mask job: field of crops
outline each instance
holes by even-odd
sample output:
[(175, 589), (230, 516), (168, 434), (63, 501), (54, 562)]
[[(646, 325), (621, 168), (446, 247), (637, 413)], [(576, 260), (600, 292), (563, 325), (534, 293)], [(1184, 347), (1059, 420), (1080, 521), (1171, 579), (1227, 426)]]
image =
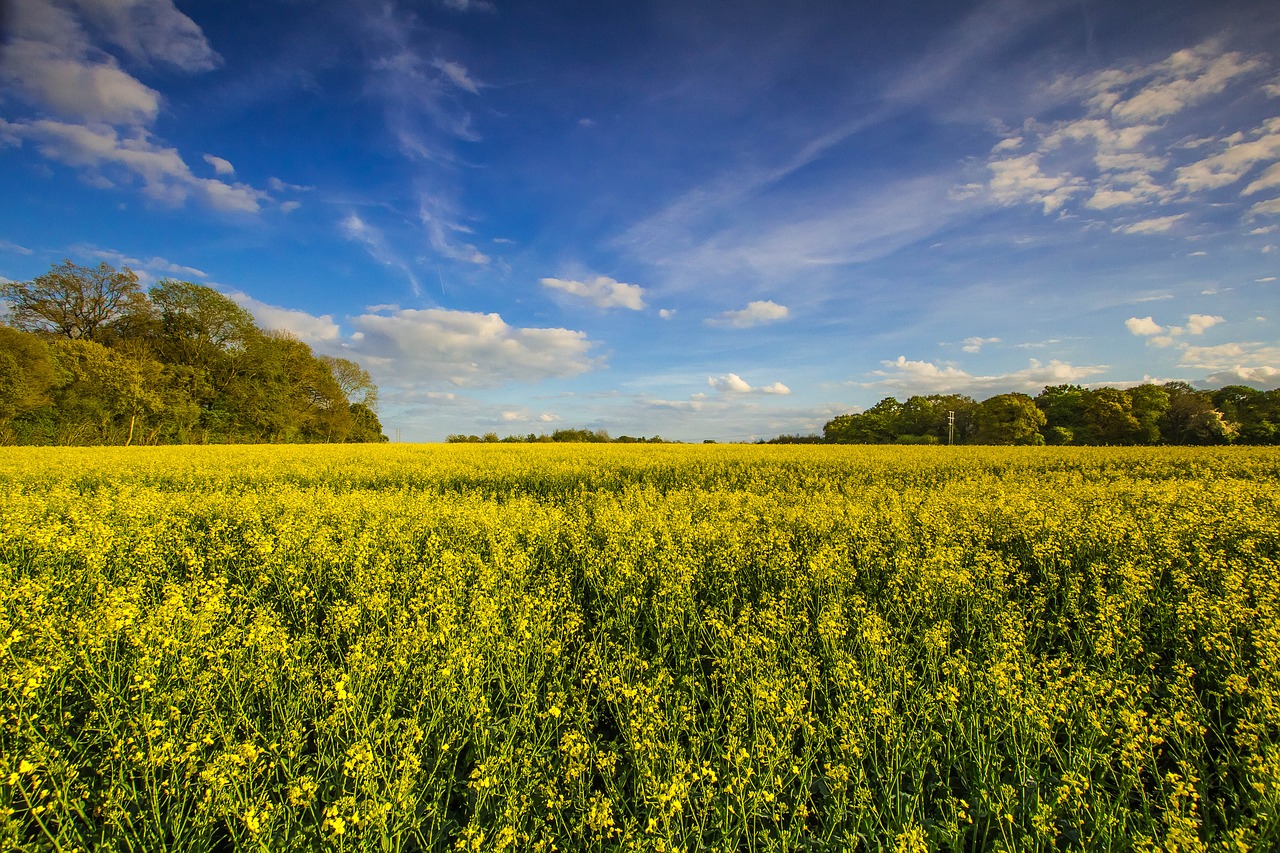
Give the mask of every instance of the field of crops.
[(0, 848), (66, 850), (725, 850), (1274, 850), (1280, 847), (1280, 452), (1272, 450), (456, 445), (449, 446), (0, 449)]

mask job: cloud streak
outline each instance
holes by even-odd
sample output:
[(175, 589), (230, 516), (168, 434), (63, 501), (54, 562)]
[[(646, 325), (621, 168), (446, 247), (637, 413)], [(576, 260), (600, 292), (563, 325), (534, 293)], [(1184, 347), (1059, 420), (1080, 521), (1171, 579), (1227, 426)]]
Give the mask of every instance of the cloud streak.
[(619, 282), (607, 276), (599, 276), (583, 281), (554, 278), (542, 278), (539, 283), (544, 287), (588, 302), (600, 309), (621, 308), (637, 311), (645, 308), (644, 289), (638, 285)]

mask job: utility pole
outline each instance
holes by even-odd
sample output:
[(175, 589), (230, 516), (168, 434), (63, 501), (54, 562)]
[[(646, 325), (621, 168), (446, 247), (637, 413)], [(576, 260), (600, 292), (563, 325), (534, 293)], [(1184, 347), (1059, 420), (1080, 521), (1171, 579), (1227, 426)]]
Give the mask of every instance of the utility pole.
[(949, 446), (953, 445), (954, 441), (955, 411), (948, 411), (948, 444)]

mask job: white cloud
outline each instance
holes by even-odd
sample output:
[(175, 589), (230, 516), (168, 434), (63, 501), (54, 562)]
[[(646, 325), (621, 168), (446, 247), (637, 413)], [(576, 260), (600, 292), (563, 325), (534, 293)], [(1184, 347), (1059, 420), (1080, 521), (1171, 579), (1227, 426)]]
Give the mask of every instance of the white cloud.
[(1191, 314), (1188, 319), (1187, 330), (1188, 334), (1197, 335), (1203, 334), (1205, 330), (1226, 321), (1221, 316), (1197, 314)]
[(4, 251), (24, 255), (31, 255), (33, 250), (7, 240), (0, 240), (0, 251)]
[(1257, 178), (1242, 190), (1242, 195), (1251, 195), (1262, 190), (1280, 187), (1280, 162), (1271, 165)]
[(229, 175), (234, 174), (235, 170), (233, 165), (225, 159), (209, 154), (204, 154), (203, 159), (212, 167), (217, 175)]
[(638, 285), (623, 283), (606, 276), (598, 276), (585, 281), (569, 280), (554, 278), (544, 278), (539, 281), (543, 286), (587, 301), (600, 309), (623, 308), (631, 310), (641, 310), (645, 307), (644, 298), (644, 289)]
[[(1242, 88), (1269, 64), (1266, 57), (1223, 51), (1216, 42), (1207, 42), (1149, 65), (1114, 68), (1079, 78), (1062, 78), (1049, 89), (1059, 112), (1076, 98), (1084, 114), (1046, 122), (1026, 118), (1019, 147), (999, 143), (992, 149), (987, 187), (991, 199), (1002, 204), (1037, 204), (1048, 214), (1068, 212), (1070, 204), (1081, 198), (1083, 207), (1096, 212), (1130, 208), (1181, 201), (1196, 202), (1201, 193), (1227, 187), (1246, 178), (1260, 163), (1270, 166), (1244, 188), (1247, 195), (1280, 186), (1280, 173), (1271, 170), (1280, 154), (1280, 118), (1270, 119), (1249, 131), (1169, 143), (1172, 134), (1188, 135), (1183, 111), (1225, 94), (1230, 86)], [(1131, 224), (1116, 224), (1112, 231), (1124, 234), (1153, 234), (1167, 231), (1184, 216), (1149, 216)], [(1248, 211), (1253, 216), (1280, 213), (1280, 201), (1262, 200)], [(1081, 161), (1079, 149), (1092, 150), (1092, 171)], [(1007, 156), (1016, 147), (1020, 156)]]
[(659, 318), (666, 320), (672, 319), (676, 315), (677, 311), (676, 309), (670, 309), (664, 308), (659, 310)]
[(63, 118), (87, 122), (103, 122), (136, 125), (149, 124), (159, 114), (160, 94), (119, 68), (113, 58), (92, 62), (65, 53), (56, 46), (16, 38), (5, 49), (4, 77), (26, 95), (27, 99)]
[(1152, 317), (1150, 316), (1144, 318), (1130, 317), (1126, 322), (1126, 326), (1132, 334), (1139, 336), (1149, 336), (1161, 334), (1164, 329), (1159, 324), (1155, 323)]
[(1086, 207), (1104, 210), (1118, 206), (1136, 204), (1146, 201), (1146, 198), (1130, 190), (1115, 190), (1100, 188), (1094, 194), (1086, 203)]
[(1112, 230), (1119, 233), (1130, 234), (1144, 234), (1163, 233), (1168, 231), (1176, 224), (1186, 218), (1189, 214), (1180, 214), (1153, 218), (1144, 220), (1124, 226), (1118, 226)]
[(443, 72), (447, 79), (459, 88), (473, 94), (479, 94), (479, 84), (470, 77), (466, 68), (460, 64), (450, 61), (437, 60), (435, 64), (436, 68)]
[(753, 387), (734, 372), (720, 377), (708, 377), (708, 385), (718, 391), (729, 394), (752, 394), (789, 395), (791, 391), (789, 387), (780, 382), (775, 382), (765, 386)]
[(1274, 199), (1257, 203), (1252, 206), (1249, 211), (1250, 216), (1269, 215), (1280, 215), (1280, 199)]
[(1213, 386), (1221, 386), (1233, 384), (1245, 384), (1265, 389), (1271, 389), (1280, 388), (1280, 368), (1267, 365), (1253, 367), (1238, 365), (1227, 369), (1219, 370), (1206, 376), (1206, 382)]
[(383, 264), (400, 270), (409, 281), (415, 297), (421, 295), (420, 285), (412, 269), (389, 247), (385, 238), (379, 229), (367, 223), (356, 213), (352, 212), (340, 222), (338, 227), (345, 237), (364, 246), (366, 250), (374, 259)]
[(316, 316), (300, 310), (285, 308), (264, 303), (242, 292), (237, 291), (226, 294), (229, 298), (250, 312), (262, 329), (285, 331), (313, 346), (328, 345), (340, 341), (341, 329), (330, 314)]
[(419, 193), (419, 220), (425, 229), (429, 242), (434, 250), (443, 257), (453, 260), (480, 266), (488, 265), (491, 260), (489, 256), (482, 252), (473, 244), (453, 239), (452, 234), (472, 234), (470, 227), (457, 223), (455, 210), (439, 196), (426, 193)]
[(189, 72), (207, 71), (218, 67), (223, 60), (211, 47), (199, 26), (190, 18), (177, 9), (171, 0), (77, 0), (76, 5), (86, 21), (109, 42), (123, 49), (133, 59), (140, 62), (160, 61)]
[(968, 353), (976, 353), (980, 352), (983, 346), (990, 343), (999, 343), (1001, 339), (997, 337), (979, 337), (975, 336), (966, 338), (963, 342), (962, 351)]
[[(251, 186), (196, 177), (177, 151), (154, 139), (148, 128), (158, 117), (162, 99), (158, 93), (124, 70), (103, 45), (121, 50), (137, 65), (163, 63), (187, 72), (207, 71), (221, 63), (197, 25), (167, 0), (71, 0), (62, 4), (45, 0), (29, 0), (13, 5), (4, 63), (0, 65), (0, 82), (7, 82), (40, 112), (38, 119), (0, 123), (0, 136), (33, 142), (40, 155), (84, 171), (83, 179), (92, 186), (109, 189), (138, 179), (149, 198), (176, 206), (192, 198), (222, 212), (258, 212), (267, 195)], [(219, 175), (231, 173), (225, 159), (205, 157)]]
[(748, 328), (779, 321), (787, 318), (789, 314), (789, 308), (769, 300), (750, 302), (745, 308), (734, 311), (727, 311), (705, 322), (709, 325), (736, 328)]
[(1040, 155), (1034, 153), (1015, 158), (994, 161), (989, 164), (992, 175), (988, 188), (993, 198), (1002, 204), (1033, 203), (1040, 204), (1046, 214), (1059, 210), (1073, 195), (1085, 191), (1084, 180), (1065, 172), (1055, 176), (1043, 174), (1039, 164)]
[(1177, 326), (1163, 327), (1155, 322), (1152, 317), (1139, 318), (1133, 317), (1126, 320), (1126, 326), (1133, 335), (1150, 337), (1150, 344), (1162, 348), (1172, 346), (1176, 343), (1175, 339), (1184, 335), (1202, 335), (1206, 330), (1226, 321), (1222, 316), (1201, 314), (1190, 314), (1185, 326)]
[(509, 382), (573, 376), (603, 366), (603, 358), (590, 355), (593, 344), (584, 332), (560, 328), (519, 328), (508, 325), (497, 313), (486, 314), (440, 309), (404, 309), (388, 314), (364, 314), (351, 319), (351, 325), (363, 335), (356, 351), (368, 359), (368, 368), (396, 385), (409, 386), (446, 384), (474, 387), (497, 387)]
[[(1176, 183), (1191, 191), (1220, 188), (1240, 181), (1256, 164), (1276, 160), (1280, 155), (1280, 117), (1268, 120), (1247, 135), (1234, 135), (1227, 138), (1227, 145), (1222, 151), (1176, 170)], [(1246, 188), (1245, 195), (1276, 184), (1261, 178)], [(1264, 175), (1271, 173), (1270, 167)]]
[(997, 393), (1011, 391), (1035, 392), (1048, 385), (1075, 383), (1106, 370), (1104, 365), (1075, 366), (1055, 359), (1046, 364), (1033, 359), (1025, 369), (1004, 374), (981, 376), (975, 376), (952, 365), (940, 365), (925, 361), (913, 361), (899, 355), (897, 360), (881, 362), (885, 369), (870, 372), (875, 379), (859, 384), (866, 388), (895, 389), (908, 394), (953, 393)]
[(0, 73), (36, 104), (71, 120), (137, 124), (149, 123), (157, 116), (160, 100), (158, 93), (121, 69), (115, 57), (100, 49), (89, 34), (124, 51), (133, 61), (143, 64), (162, 62), (188, 72), (208, 71), (221, 62), (196, 24), (167, 0), (113, 0), (99, 3), (92, 0), (60, 4), (44, 0), (26, 0), (11, 5), (8, 42)]
[[(1130, 97), (1118, 101), (1110, 108), (1113, 115), (1126, 120), (1146, 120), (1161, 119), (1179, 112), (1225, 90), (1228, 85), (1238, 79), (1258, 71), (1265, 66), (1261, 61), (1232, 52), (1215, 56), (1216, 46), (1210, 42), (1193, 49), (1178, 51), (1162, 63), (1149, 67), (1144, 75), (1153, 78), (1152, 82)], [(1114, 94), (1113, 89), (1102, 89), (1107, 95)]]

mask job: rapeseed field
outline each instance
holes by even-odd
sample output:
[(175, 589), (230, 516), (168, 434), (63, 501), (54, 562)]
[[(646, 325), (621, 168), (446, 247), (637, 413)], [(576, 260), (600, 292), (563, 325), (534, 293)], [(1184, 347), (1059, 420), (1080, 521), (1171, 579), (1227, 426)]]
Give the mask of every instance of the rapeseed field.
[(0, 848), (24, 850), (329, 851), (1264, 850), (1280, 849), (1280, 453), (1274, 450), (459, 445), (0, 450)]

